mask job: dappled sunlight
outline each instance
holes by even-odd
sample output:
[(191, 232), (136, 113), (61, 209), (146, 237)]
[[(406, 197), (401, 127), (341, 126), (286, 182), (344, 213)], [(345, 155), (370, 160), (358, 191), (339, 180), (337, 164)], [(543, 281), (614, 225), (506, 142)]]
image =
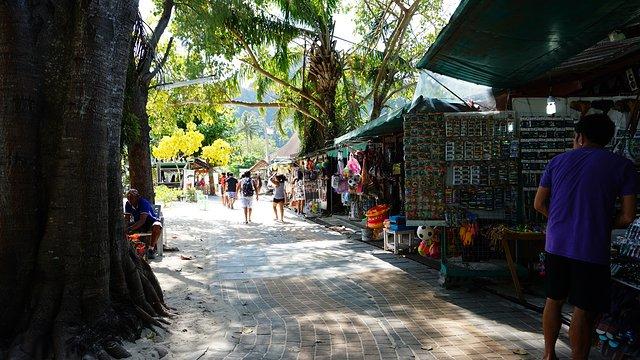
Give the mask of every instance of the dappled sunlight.
[[(191, 289), (209, 292), (220, 306), (227, 306), (226, 330), (207, 340), (211, 347), (224, 352), (268, 354), (290, 351), (312, 357), (330, 350), (332, 354), (344, 354), (342, 358), (365, 351), (381, 358), (477, 358), (479, 354), (495, 354), (500, 357), (514, 357), (513, 349), (524, 349), (531, 354), (540, 354), (542, 341), (539, 316), (487, 293), (444, 289), (438, 285), (438, 273), (419, 264), (343, 236), (319, 225), (295, 218), (288, 224), (265, 223), (239, 224), (229, 218), (239, 213), (214, 204), (206, 212), (184, 204), (173, 209), (185, 219), (168, 218), (175, 225), (166, 229), (180, 245), (180, 253), (194, 257), (186, 262), (177, 254), (168, 255), (160, 262), (166, 266), (157, 269), (168, 292), (180, 291), (185, 284)], [(259, 203), (254, 212), (261, 218), (271, 214), (269, 203)], [(559, 346), (567, 350), (565, 339), (561, 339)]]

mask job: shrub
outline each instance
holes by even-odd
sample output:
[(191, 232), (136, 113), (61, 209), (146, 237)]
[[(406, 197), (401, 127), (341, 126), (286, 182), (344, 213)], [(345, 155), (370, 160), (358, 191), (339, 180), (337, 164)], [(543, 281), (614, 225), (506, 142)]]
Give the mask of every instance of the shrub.
[(170, 188), (164, 185), (160, 185), (155, 187), (156, 201), (162, 203), (166, 207), (172, 202), (177, 200), (181, 194), (181, 190), (177, 189)]
[(186, 191), (186, 201), (191, 202), (197, 202), (196, 190), (193, 188), (188, 188)]

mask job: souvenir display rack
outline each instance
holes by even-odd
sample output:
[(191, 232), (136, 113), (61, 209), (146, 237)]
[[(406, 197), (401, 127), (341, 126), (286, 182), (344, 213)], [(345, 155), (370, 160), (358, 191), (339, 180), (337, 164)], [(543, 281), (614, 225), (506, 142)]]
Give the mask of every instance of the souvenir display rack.
[(449, 113), (444, 116), (446, 133), (445, 155), (448, 171), (445, 197), (448, 213), (455, 212), (458, 208), (476, 213), (480, 218), (501, 220), (514, 223), (517, 219), (518, 151), (514, 114), (510, 112), (493, 112), (491, 113)]
[(574, 131), (574, 119), (570, 117), (520, 116), (520, 144), (522, 173), (523, 220), (527, 223), (545, 223), (543, 216), (533, 210), (535, 195), (539, 185), (541, 177), (548, 162), (555, 156), (571, 149)]
[(629, 226), (624, 235), (617, 238), (612, 241), (612, 247), (611, 274), (614, 280), (634, 288), (640, 291), (640, 218), (637, 219)]
[(445, 216), (445, 184), (446, 166), (444, 150), (445, 142), (444, 114), (411, 113), (406, 115), (404, 125), (405, 193), (405, 211), (408, 220), (443, 220)]

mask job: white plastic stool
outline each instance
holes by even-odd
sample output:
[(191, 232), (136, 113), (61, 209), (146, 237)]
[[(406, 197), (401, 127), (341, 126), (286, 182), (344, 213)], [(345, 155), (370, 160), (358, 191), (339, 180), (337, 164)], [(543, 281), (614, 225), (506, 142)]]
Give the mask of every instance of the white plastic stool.
[[(393, 249), (394, 254), (398, 254), (399, 247), (403, 244), (407, 244), (403, 248), (411, 249), (413, 242), (413, 236), (415, 232), (414, 230), (408, 230), (394, 231), (384, 228), (384, 241), (383, 246), (384, 250)], [(390, 243), (390, 236), (388, 235), (393, 235), (393, 244)]]

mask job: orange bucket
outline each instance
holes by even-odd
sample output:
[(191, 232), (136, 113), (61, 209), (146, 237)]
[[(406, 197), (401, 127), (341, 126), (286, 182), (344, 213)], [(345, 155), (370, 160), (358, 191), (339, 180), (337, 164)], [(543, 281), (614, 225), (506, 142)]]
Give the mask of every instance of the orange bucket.
[(388, 217), (389, 205), (378, 205), (368, 210), (366, 214), (367, 218), (367, 227), (373, 229), (380, 229), (384, 227), (384, 222)]

